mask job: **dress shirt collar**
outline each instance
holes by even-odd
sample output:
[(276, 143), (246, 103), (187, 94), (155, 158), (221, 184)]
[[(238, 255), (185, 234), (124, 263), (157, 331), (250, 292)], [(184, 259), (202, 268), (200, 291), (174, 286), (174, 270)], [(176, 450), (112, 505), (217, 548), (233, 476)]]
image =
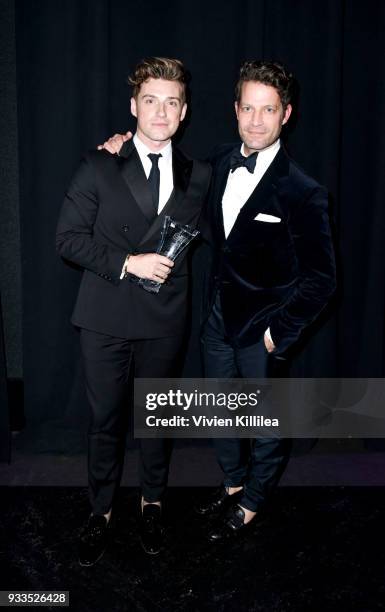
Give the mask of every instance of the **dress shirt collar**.
[[(148, 157), (147, 157), (149, 153), (155, 153), (152, 151), (140, 140), (137, 133), (133, 136), (133, 141), (136, 148), (143, 164), (144, 158), (147, 162), (151, 163)], [(162, 157), (159, 161), (172, 162), (172, 145), (170, 141), (161, 149), (156, 152), (161, 153)]]
[[(280, 139), (278, 138), (275, 142), (268, 147), (258, 152), (257, 160), (257, 164), (260, 165), (261, 163), (265, 164), (269, 164), (274, 158), (278, 151), (280, 147)], [(243, 156), (247, 157), (244, 150), (245, 146), (243, 142), (240, 151)]]

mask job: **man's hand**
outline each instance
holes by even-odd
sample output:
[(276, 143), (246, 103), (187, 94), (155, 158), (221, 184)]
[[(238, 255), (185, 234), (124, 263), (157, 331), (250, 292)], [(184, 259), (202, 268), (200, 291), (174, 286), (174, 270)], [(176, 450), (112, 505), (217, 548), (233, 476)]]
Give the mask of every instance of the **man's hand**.
[(106, 149), (109, 153), (114, 154), (119, 154), (119, 152), (124, 143), (132, 138), (133, 136), (131, 132), (127, 130), (126, 134), (116, 134), (103, 143), (103, 145), (98, 145), (97, 149), (99, 150)]
[(275, 349), (276, 347), (269, 336), (270, 335), (266, 332), (265, 331), (264, 338), (265, 347), (268, 353), (272, 353)]
[(171, 271), (171, 269), (174, 265), (174, 262), (166, 257), (155, 253), (133, 255), (129, 257), (126, 267), (126, 271), (140, 278), (146, 278), (163, 284)]

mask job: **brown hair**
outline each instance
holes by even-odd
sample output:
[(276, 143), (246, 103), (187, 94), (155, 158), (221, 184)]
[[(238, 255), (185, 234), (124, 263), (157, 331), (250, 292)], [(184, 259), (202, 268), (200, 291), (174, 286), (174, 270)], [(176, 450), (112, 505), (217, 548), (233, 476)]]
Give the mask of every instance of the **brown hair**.
[(286, 109), (287, 105), (292, 102), (295, 92), (295, 78), (283, 65), (277, 62), (259, 61), (247, 61), (241, 66), (239, 79), (236, 85), (235, 92), (237, 102), (240, 101), (243, 83), (247, 81), (256, 81), (274, 87), (277, 91), (280, 97), (283, 108)]
[(135, 68), (133, 74), (128, 77), (128, 81), (133, 87), (133, 97), (137, 98), (142, 84), (150, 78), (167, 80), (179, 82), (182, 86), (182, 103), (184, 103), (186, 98), (186, 84), (188, 79), (186, 71), (183, 64), (180, 60), (161, 57), (149, 57), (142, 60)]

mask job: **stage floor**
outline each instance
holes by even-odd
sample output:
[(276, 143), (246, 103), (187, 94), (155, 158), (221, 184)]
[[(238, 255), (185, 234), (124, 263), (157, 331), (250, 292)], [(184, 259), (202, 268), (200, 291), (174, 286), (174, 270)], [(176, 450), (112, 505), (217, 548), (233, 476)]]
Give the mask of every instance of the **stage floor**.
[(80, 567), (77, 562), (76, 547), (79, 529), (88, 514), (87, 491), (80, 487), (1, 487), (2, 509), (1, 529), (2, 533), (0, 588), (4, 590), (68, 590), (70, 594), (70, 610), (82, 612), (164, 611), (279, 612), (341, 611), (368, 612), (384, 609), (385, 593), (384, 573), (385, 561), (384, 533), (385, 505), (385, 489), (352, 487), (280, 487), (275, 494), (267, 523), (252, 530), (247, 537), (219, 545), (206, 542), (207, 523), (192, 511), (193, 502), (202, 491), (195, 488), (170, 487), (165, 506), (167, 533), (165, 549), (155, 558), (142, 552), (137, 535), (138, 490), (123, 487), (116, 507), (111, 542), (104, 556), (97, 565), (89, 569)]

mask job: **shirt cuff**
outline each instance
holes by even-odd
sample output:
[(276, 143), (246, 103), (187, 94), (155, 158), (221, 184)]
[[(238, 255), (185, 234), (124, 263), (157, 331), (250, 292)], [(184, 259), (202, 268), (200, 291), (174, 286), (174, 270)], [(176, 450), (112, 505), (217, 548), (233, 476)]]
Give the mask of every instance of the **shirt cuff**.
[(131, 255), (132, 254), (128, 254), (124, 262), (121, 273), (119, 279), (122, 280), (126, 277), (128, 276), (128, 272), (127, 267), (128, 261)]

